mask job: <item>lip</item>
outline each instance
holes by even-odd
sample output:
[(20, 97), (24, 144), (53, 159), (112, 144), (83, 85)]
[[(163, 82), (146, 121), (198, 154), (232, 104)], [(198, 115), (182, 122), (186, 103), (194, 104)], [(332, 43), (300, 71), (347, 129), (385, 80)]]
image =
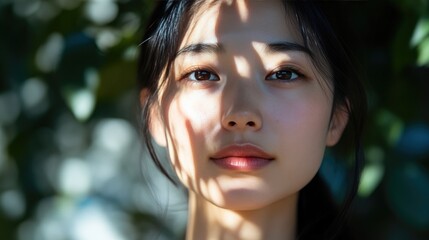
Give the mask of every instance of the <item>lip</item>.
[(260, 169), (268, 165), (274, 158), (273, 156), (267, 153), (260, 148), (252, 144), (235, 144), (226, 147), (215, 153), (210, 159), (218, 166), (224, 169), (232, 170), (245, 171), (252, 171)]

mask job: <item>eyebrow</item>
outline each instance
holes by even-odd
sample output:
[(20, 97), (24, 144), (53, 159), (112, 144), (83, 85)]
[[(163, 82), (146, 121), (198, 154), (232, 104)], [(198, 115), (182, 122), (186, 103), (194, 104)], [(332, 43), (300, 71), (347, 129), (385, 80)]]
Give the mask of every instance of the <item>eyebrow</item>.
[(197, 43), (195, 44), (191, 44), (186, 46), (182, 48), (176, 53), (176, 57), (182, 54), (189, 53), (189, 54), (208, 53), (216, 53), (224, 51), (224, 49), (221, 44), (215, 43), (214, 44), (208, 43)]
[[(184, 54), (189, 54), (212, 53), (218, 53), (224, 51), (223, 45), (216, 43), (197, 43), (191, 44), (186, 46), (182, 48), (177, 52), (175, 57)], [(265, 51), (271, 53), (281, 52), (296, 51), (303, 52), (311, 56), (313, 55), (310, 49), (302, 45), (296, 43), (284, 41), (282, 42), (278, 42), (266, 44)]]
[(288, 42), (284, 41), (286, 42), (279, 42), (271, 43), (267, 44), (265, 51), (271, 53), (281, 52), (296, 51), (303, 52), (311, 56), (312, 56), (312, 53), (310, 49), (302, 45), (296, 43), (290, 42)]

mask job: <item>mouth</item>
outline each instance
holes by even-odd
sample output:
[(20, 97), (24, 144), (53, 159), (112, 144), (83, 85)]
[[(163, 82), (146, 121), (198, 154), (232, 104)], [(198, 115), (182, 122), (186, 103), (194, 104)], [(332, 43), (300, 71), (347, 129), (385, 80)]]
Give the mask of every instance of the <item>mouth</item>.
[(231, 145), (224, 148), (219, 151), (213, 155), (210, 159), (212, 161), (221, 168), (229, 170), (244, 171), (254, 171), (262, 168), (268, 165), (274, 160), (273, 156), (267, 153), (260, 148), (254, 145), (250, 144), (241, 144), (239, 145)]

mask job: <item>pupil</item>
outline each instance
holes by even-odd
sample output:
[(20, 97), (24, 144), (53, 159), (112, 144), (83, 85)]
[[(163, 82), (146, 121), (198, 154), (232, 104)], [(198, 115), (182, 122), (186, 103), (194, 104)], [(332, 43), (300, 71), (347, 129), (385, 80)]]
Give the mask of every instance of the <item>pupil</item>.
[(276, 77), (279, 79), (290, 79), (292, 75), (292, 72), (290, 71), (280, 71), (276, 73)]
[(196, 79), (199, 80), (206, 80), (208, 78), (209, 74), (207, 71), (197, 71), (196, 74)]

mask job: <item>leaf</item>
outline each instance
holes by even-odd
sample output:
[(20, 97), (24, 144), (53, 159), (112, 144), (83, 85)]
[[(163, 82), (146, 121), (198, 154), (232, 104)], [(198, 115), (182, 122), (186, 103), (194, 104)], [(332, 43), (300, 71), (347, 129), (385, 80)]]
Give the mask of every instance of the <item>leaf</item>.
[(429, 37), (428, 37), (422, 41), (419, 45), (418, 48), (418, 52), (417, 65), (422, 66), (429, 66)]
[(412, 47), (416, 47), (421, 42), (428, 36), (429, 36), (429, 17), (427, 16), (420, 18), (414, 30), (414, 32), (411, 39), (410, 46)]
[(383, 163), (384, 158), (384, 154), (383, 150), (379, 147), (369, 147), (366, 152), (367, 163), (362, 173), (361, 179), (358, 191), (359, 196), (363, 197), (367, 197), (378, 187), (381, 182), (383, 178), (385, 169)]

